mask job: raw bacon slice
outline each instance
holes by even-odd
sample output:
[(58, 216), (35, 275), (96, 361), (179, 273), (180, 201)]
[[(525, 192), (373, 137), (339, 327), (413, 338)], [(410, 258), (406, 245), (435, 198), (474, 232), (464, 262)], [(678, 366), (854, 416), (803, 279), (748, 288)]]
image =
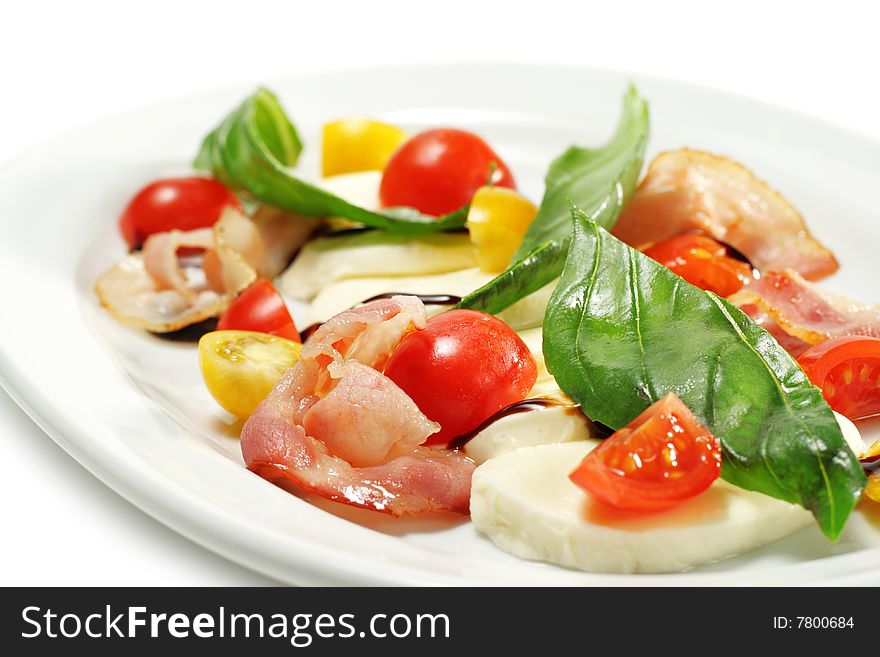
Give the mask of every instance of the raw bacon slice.
[(246, 464), (251, 471), (287, 490), (311, 492), (331, 500), (395, 515), (437, 510), (468, 513), (473, 462), (456, 451), (433, 449), (420, 445), (439, 429), (398, 386), (378, 371), (405, 334), (425, 327), (426, 315), (424, 307), (416, 297), (397, 296), (348, 310), (325, 323), (307, 340), (298, 363), (289, 370), (243, 426), (240, 445)]
[[(277, 275), (318, 225), (315, 219), (295, 217), (271, 208), (258, 210), (253, 220), (233, 208), (226, 208), (214, 227), (182, 232), (176, 230), (152, 235), (146, 241), (141, 252), (130, 254), (97, 279), (95, 290), (103, 306), (120, 322), (157, 333), (174, 331), (220, 314), (234, 297), (260, 276), (271, 278)], [(178, 258), (178, 252), (185, 247), (203, 250), (203, 257)]]
[(758, 312), (754, 308), (765, 313), (782, 332), (808, 345), (817, 344), (831, 337), (857, 335), (880, 337), (880, 307), (861, 303), (845, 295), (825, 289), (806, 280), (793, 270), (765, 272), (760, 279), (731, 296), (730, 300), (755, 318)]
[(696, 150), (683, 149), (660, 154), (653, 161), (633, 197), (624, 208), (612, 232), (620, 239), (637, 248), (664, 240), (687, 230), (698, 229), (733, 246), (747, 256), (759, 270), (793, 269), (809, 280), (818, 280), (836, 271), (839, 265), (832, 253), (811, 235), (798, 211), (780, 194), (758, 179), (746, 167), (731, 159)]
[(758, 324), (770, 333), (783, 348), (795, 358), (799, 357), (808, 349), (813, 346), (796, 337), (785, 332), (774, 320), (771, 316), (755, 304), (746, 303), (739, 307)]

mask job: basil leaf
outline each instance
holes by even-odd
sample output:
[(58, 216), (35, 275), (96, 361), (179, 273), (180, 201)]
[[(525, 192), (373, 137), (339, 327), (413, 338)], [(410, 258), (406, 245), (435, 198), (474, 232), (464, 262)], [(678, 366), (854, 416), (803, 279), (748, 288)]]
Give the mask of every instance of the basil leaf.
[(560, 275), (565, 259), (565, 252), (561, 244), (555, 241), (549, 241), (535, 248), (523, 258), (490, 282), (466, 296), (454, 308), (473, 309), (492, 314), (498, 313), (519, 300), (545, 286)]
[(538, 214), (529, 227), (508, 269), (484, 286), (464, 298), (458, 307), (497, 313), (556, 279), (561, 273), (571, 231), (571, 204), (586, 208), (592, 221), (609, 229), (614, 225), (624, 204), (634, 191), (642, 165), (649, 129), (648, 106), (632, 85), (624, 97), (623, 113), (614, 136), (603, 147), (596, 149), (570, 147), (552, 163), (545, 178), (546, 189)]
[(637, 183), (649, 134), (649, 115), (647, 102), (640, 97), (635, 87), (631, 85), (623, 98), (623, 111), (615, 133), (607, 143), (598, 149), (570, 147), (552, 163), (545, 177), (545, 192), (537, 215), (525, 233), (523, 241), (512, 259), (516, 262), (537, 246), (551, 240), (567, 245), (571, 232), (571, 205), (579, 206), (598, 223), (610, 230), (617, 218), (616, 205), (607, 201), (609, 193), (621, 196), (624, 203), (631, 196)]
[(411, 208), (394, 208), (381, 212), (374, 212), (350, 203), (339, 197), (292, 175), (286, 168), (295, 165), (302, 147), (299, 137), (275, 95), (266, 89), (259, 89), (224, 119), (218, 127), (205, 137), (194, 163), (195, 168), (209, 172), (232, 189), (246, 191), (260, 201), (287, 210), (311, 216), (338, 216), (372, 227), (404, 234), (422, 234), (460, 228), (465, 225), (467, 207), (438, 218), (423, 215)]
[(667, 392), (675, 392), (722, 442), (722, 476), (733, 484), (803, 506), (812, 511), (826, 536), (837, 538), (865, 483), (865, 476), (845, 440), (829, 406), (789, 354), (769, 334), (728, 301), (691, 285), (672, 272), (620, 241), (574, 210), (574, 235), (562, 275), (545, 314), (543, 351), (548, 368), (562, 389), (593, 419), (618, 430)]

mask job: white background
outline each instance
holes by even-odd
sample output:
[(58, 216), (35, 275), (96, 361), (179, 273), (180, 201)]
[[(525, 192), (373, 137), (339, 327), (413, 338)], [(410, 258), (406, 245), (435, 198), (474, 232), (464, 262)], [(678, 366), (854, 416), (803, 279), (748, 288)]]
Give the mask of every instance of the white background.
[[(761, 98), (880, 136), (880, 44), (873, 2), (674, 2), (476, 1), (265, 1), (211, 2), (152, 0), (145, 2), (5, 2), (0, 12), (0, 166), (33, 145), (83, 124), (143, 104), (234, 82), (254, 82), (307, 70), (384, 63), (474, 59), (559, 62), (626, 70), (685, 80)], [(0, 391), (0, 444), (4, 465), (0, 479), (3, 531), (0, 546), (0, 585), (236, 585), (268, 583), (265, 578), (230, 563), (172, 533), (105, 488), (36, 428), (5, 394)]]

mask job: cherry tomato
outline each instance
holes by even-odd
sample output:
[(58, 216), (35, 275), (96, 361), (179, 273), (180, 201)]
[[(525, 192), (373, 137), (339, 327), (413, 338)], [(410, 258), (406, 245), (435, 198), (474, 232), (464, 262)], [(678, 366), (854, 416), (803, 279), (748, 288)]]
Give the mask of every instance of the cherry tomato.
[(467, 219), (470, 240), (476, 248), (477, 263), (482, 270), (488, 272), (500, 272), (508, 266), (512, 256), (520, 244), (527, 229), (537, 214), (538, 208), (530, 201), (513, 190), (492, 186), (479, 188), (472, 198)]
[(236, 297), (217, 323), (217, 330), (233, 330), (254, 331), (276, 335), (301, 343), (300, 336), (283, 299), (271, 283), (264, 279), (259, 279)]
[(753, 276), (752, 266), (736, 257), (731, 248), (708, 236), (697, 233), (682, 233), (644, 249), (644, 253), (694, 285), (722, 296), (726, 297), (741, 289)]
[(683, 402), (673, 393), (656, 402), (626, 426), (607, 438), (586, 456), (582, 462), (570, 475), (571, 480), (598, 500), (618, 508), (636, 511), (656, 511), (671, 507), (704, 492), (720, 476), (721, 458), (720, 443), (696, 418)]
[(436, 129), (423, 132), (406, 141), (392, 156), (385, 169), (380, 188), (380, 202), (385, 207), (410, 206), (425, 214), (439, 216), (456, 210), (466, 205), (479, 187), (489, 184), (515, 189), (515, 182), (508, 167), (483, 139), (472, 133), (456, 129)]
[(823, 396), (832, 408), (852, 420), (860, 419), (880, 414), (880, 339), (860, 336), (844, 336), (827, 340), (810, 348), (802, 354), (798, 360), (811, 382), (822, 390)]
[(537, 368), (531, 353), (521, 339), (508, 325), (491, 315), (469, 310), (450, 310), (429, 319), (425, 329), (408, 334), (395, 349), (385, 369), (385, 374), (409, 395), (427, 417), (441, 425), (441, 430), (428, 438), (426, 444), (441, 444), (474, 429), (492, 414), (511, 404), (525, 399), (537, 377)]
[(326, 177), (355, 172), (375, 170), (382, 171), (392, 155), (407, 138), (406, 133), (395, 126), (367, 119), (351, 118), (324, 124), (322, 135), (322, 176)]
[(201, 177), (182, 177), (157, 180), (143, 188), (133, 197), (119, 219), (119, 227), (130, 248), (139, 248), (145, 239), (152, 234), (176, 229), (185, 231), (212, 226), (218, 219), (223, 209), (229, 205), (240, 209), (240, 204), (233, 193), (215, 179)]
[(199, 361), (203, 379), (210, 393), (223, 408), (239, 418), (247, 418), (252, 414), (258, 404), (266, 397), (283, 374), (298, 361), (302, 345), (278, 336), (249, 331), (213, 331), (202, 336), (199, 342)]

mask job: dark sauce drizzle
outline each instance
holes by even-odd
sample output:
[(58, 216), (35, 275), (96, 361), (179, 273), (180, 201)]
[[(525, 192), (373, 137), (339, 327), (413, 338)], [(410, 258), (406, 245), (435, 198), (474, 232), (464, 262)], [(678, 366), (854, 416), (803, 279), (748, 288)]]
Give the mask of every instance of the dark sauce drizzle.
[[(456, 295), (444, 294), (415, 294), (403, 292), (385, 292), (371, 297), (360, 302), (362, 304), (385, 299), (389, 299), (395, 296), (415, 296), (421, 300), (425, 305), (455, 305), (461, 301), (461, 297)], [(302, 340), (305, 341), (321, 326), (323, 322), (319, 322), (306, 326), (300, 333)]]
[(870, 476), (873, 474), (880, 476), (880, 454), (860, 459), (860, 462), (866, 475)]
[(567, 412), (580, 413), (580, 406), (549, 398), (530, 398), (510, 405), (493, 414), (472, 430), (453, 439), (447, 446), (451, 449), (461, 449), (479, 433), (500, 419), (512, 415), (552, 407), (564, 407)]
[(751, 269), (753, 279), (758, 280), (761, 276), (760, 272), (757, 268), (747, 256), (735, 247), (728, 243), (713, 236), (709, 233), (700, 229), (691, 229), (682, 232), (686, 234), (702, 235), (710, 238), (725, 247), (728, 256), (745, 264)]
[(415, 296), (426, 305), (456, 305), (462, 300), (461, 296), (445, 294), (415, 294), (403, 292), (386, 292), (371, 297), (360, 302), (364, 304), (380, 300), (389, 299), (395, 296)]

